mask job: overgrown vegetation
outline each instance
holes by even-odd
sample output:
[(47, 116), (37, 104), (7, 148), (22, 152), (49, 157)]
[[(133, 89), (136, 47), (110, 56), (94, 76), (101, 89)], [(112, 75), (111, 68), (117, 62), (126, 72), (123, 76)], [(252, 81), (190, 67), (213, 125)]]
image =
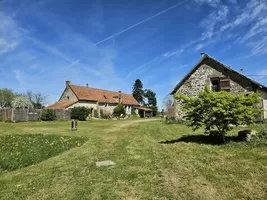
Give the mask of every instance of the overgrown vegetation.
[(71, 109), (71, 119), (77, 119), (75, 120), (85, 121), (89, 115), (90, 113), (90, 109), (86, 107), (75, 107)]
[(174, 117), (170, 118), (166, 118), (165, 121), (166, 124), (185, 124), (185, 121), (181, 119), (177, 119)]
[(94, 116), (95, 118), (99, 118), (99, 114), (97, 109), (94, 109)]
[(113, 115), (118, 117), (122, 115), (125, 115), (126, 113), (124, 108), (122, 104), (120, 103), (114, 108), (113, 113)]
[(85, 139), (80, 137), (73, 137), (54, 135), (34, 135), (31, 134), (27, 135), (4, 135), (0, 136), (0, 171), (6, 170), (11, 171), (20, 168), (39, 163), (40, 162), (53, 156), (57, 155), (62, 152), (74, 147), (81, 146), (85, 141)]
[(52, 121), (56, 120), (56, 114), (55, 110), (51, 109), (44, 109), (41, 114), (40, 119), (43, 121)]
[(217, 130), (222, 139), (222, 142), (225, 142), (225, 134), (233, 128), (233, 126), (253, 124), (256, 120), (256, 118), (260, 113), (260, 109), (256, 106), (259, 102), (260, 97), (258, 93), (246, 95), (244, 94), (234, 95), (228, 92), (223, 91), (217, 92), (212, 91), (206, 86), (204, 90), (199, 93), (197, 97), (190, 98), (186, 96), (177, 93), (174, 97), (182, 102), (182, 108), (185, 113), (184, 119), (186, 119), (188, 126), (189, 126), (196, 130), (202, 127), (205, 127), (205, 133), (209, 133), (212, 131)]

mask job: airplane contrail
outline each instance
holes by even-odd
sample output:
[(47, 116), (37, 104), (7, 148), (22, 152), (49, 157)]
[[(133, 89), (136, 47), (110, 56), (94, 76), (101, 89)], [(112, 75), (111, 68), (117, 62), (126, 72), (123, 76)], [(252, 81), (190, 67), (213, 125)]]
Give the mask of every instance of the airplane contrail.
[(183, 2), (180, 2), (170, 7), (159, 12), (154, 15), (147, 18), (129, 27), (110, 36), (100, 41), (95, 43), (93, 46), (97, 46), (97, 45), (106, 41), (123, 33), (130, 30), (131, 29), (135, 27), (152, 19), (170, 10), (175, 8), (181, 4)]

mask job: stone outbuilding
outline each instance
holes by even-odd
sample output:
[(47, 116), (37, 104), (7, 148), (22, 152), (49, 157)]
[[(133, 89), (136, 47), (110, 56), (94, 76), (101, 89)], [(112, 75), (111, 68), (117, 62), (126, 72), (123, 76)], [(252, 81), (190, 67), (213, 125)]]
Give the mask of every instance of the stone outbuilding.
[[(244, 75), (240, 72), (238, 72), (206, 54), (202, 54), (202, 58), (189, 72), (175, 87), (170, 94), (173, 95), (179, 93), (191, 97), (197, 96), (200, 91), (204, 89), (205, 85), (209, 86), (211, 90), (216, 91), (227, 91), (233, 94), (246, 94), (253, 93), (258, 91), (261, 95), (261, 102), (260, 107), (262, 108), (262, 112), (260, 120), (267, 119), (267, 87), (251, 79)], [(180, 103), (178, 101), (174, 101), (174, 104), (172, 108), (169, 108), (168, 117), (182, 118), (183, 114)]]
[(74, 107), (78, 107), (83, 106), (91, 109), (92, 116), (96, 110), (99, 115), (102, 111), (105, 115), (109, 115), (113, 113), (113, 109), (120, 103), (123, 105), (127, 114), (131, 114), (133, 112), (138, 113), (137, 107), (139, 107), (139, 104), (131, 94), (126, 94), (119, 91), (117, 92), (100, 89), (88, 87), (88, 84), (84, 86), (71, 85), (70, 81), (66, 81), (66, 86), (58, 102), (47, 107), (51, 109), (70, 109)]

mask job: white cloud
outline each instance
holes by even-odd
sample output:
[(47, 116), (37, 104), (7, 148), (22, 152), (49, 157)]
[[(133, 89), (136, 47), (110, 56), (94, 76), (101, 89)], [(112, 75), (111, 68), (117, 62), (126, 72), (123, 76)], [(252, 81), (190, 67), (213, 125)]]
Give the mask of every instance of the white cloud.
[(23, 31), (23, 30), (18, 27), (16, 23), (12, 18), (5, 15), (4, 13), (0, 12), (0, 51), (0, 55), (8, 52), (16, 48), (19, 44), (21, 39), (21, 35)]
[(228, 0), (228, 2), (233, 4), (237, 4), (237, 0)]
[(207, 4), (213, 7), (219, 7), (217, 6), (221, 4), (221, 0), (194, 0), (195, 2), (201, 5), (203, 4)]
[(173, 56), (177, 56), (184, 52), (184, 49), (179, 49), (181, 50), (173, 51), (165, 52), (163, 55), (163, 56), (168, 58)]

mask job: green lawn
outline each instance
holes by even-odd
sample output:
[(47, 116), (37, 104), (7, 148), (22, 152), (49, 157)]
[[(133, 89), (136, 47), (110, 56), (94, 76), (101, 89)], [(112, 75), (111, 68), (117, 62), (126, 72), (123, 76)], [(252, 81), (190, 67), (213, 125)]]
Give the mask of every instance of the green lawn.
[[(198, 143), (202, 131), (193, 132), (183, 125), (169, 125), (158, 121), (138, 122), (138, 120), (96, 120), (86, 122), (78, 122), (78, 131), (70, 131), (70, 122), (36, 122), (14, 123), (0, 123), (0, 137), (21, 136), (28, 137), (30, 133), (50, 137), (55, 134), (57, 138), (69, 136), (86, 139), (85, 143), (79, 147), (72, 148), (53, 157), (42, 159), (43, 161), (37, 164), (11, 171), (0, 171), (0, 199), (267, 199), (267, 144), (251, 144), (240, 142), (231, 142), (225, 145), (214, 145)], [(113, 160), (117, 165), (106, 167), (96, 167), (94, 162), (102, 160)], [(180, 138), (185, 135), (195, 135), (184, 139)], [(256, 125), (255, 129), (261, 129), (263, 125)], [(235, 134), (237, 130), (231, 133)]]

